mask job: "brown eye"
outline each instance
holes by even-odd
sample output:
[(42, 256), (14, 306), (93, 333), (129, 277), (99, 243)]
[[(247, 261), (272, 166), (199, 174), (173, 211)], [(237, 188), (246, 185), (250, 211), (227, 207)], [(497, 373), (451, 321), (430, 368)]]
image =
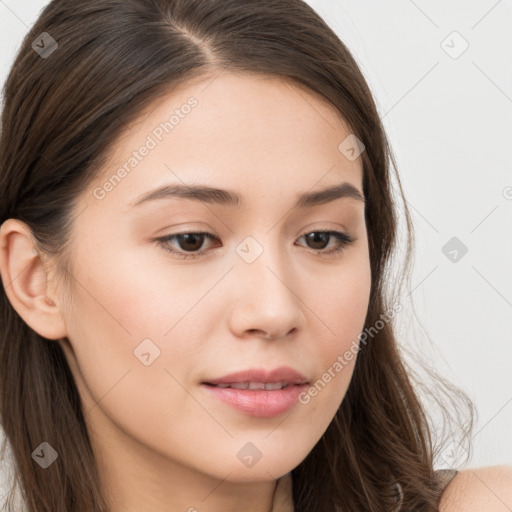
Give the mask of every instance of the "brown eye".
[(178, 243), (180, 249), (187, 251), (195, 251), (200, 249), (204, 243), (205, 235), (204, 233), (185, 233), (183, 234), (176, 235), (176, 239)]
[[(355, 239), (345, 233), (336, 231), (313, 231), (302, 236), (306, 239), (306, 242), (311, 249), (318, 251), (320, 255), (340, 252), (355, 241)], [(339, 242), (339, 246), (326, 250), (325, 249), (331, 240), (332, 237)]]
[(325, 248), (328, 243), (330, 239), (330, 234), (326, 232), (312, 232), (305, 235), (306, 239), (310, 245), (309, 246), (314, 249), (318, 249), (320, 250)]
[[(218, 240), (218, 238), (210, 233), (202, 232), (189, 232), (170, 235), (154, 240), (167, 251), (174, 254), (178, 257), (185, 259), (191, 259), (200, 257), (208, 251), (202, 249), (205, 239), (214, 240)], [(173, 240), (176, 240), (178, 247), (174, 246), (169, 243)]]

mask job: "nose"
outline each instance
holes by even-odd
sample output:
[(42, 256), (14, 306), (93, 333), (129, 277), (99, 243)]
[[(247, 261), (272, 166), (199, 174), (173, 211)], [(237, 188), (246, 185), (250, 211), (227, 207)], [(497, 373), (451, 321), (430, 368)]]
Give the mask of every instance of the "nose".
[(281, 255), (277, 249), (265, 248), (260, 256), (250, 264), (241, 259), (237, 260), (232, 276), (236, 284), (231, 299), (230, 326), (234, 334), (238, 337), (248, 337), (256, 334), (265, 338), (272, 339), (284, 338), (299, 330), (303, 327), (304, 319), (303, 307), (304, 303), (297, 290), (298, 277), (292, 265), (287, 262), (285, 251)]

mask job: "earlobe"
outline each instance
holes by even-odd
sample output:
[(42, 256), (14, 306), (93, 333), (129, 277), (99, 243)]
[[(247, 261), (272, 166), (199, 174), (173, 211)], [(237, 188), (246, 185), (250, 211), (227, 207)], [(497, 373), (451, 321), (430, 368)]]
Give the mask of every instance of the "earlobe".
[(42, 336), (49, 339), (60, 339), (67, 335), (66, 327), (53, 290), (48, 287), (47, 271), (38, 252), (30, 229), (27, 224), (17, 219), (8, 219), (0, 226), (0, 274), (5, 291), (9, 300), (20, 316), (32, 329)]

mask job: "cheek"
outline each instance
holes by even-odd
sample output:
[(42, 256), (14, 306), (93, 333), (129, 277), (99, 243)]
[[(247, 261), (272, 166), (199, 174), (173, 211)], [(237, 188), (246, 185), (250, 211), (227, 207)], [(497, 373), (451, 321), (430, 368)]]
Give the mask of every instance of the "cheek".
[(115, 242), (95, 247), (85, 247), (76, 266), (77, 270), (77, 281), (85, 286), (78, 286), (77, 293), (83, 299), (81, 306), (97, 319), (103, 329), (116, 330), (129, 336), (134, 340), (153, 336), (159, 338), (167, 334), (207, 290), (218, 276), (210, 276), (210, 279), (200, 280), (193, 272), (174, 263), (170, 263), (162, 249), (157, 248), (149, 243), (143, 247), (116, 247)]
[(371, 284), (370, 264), (367, 257), (356, 253), (353, 258), (347, 259), (346, 264), (342, 264), (326, 278), (320, 279), (320, 275), (317, 282), (311, 281), (309, 285), (311, 291), (306, 296), (306, 290), (303, 292), (311, 305), (313, 312), (317, 317), (317, 322), (323, 325), (323, 336), (321, 337), (332, 350), (343, 350), (346, 344), (359, 334), (363, 328), (369, 304)]
[(124, 251), (112, 244), (100, 244), (96, 248), (83, 247), (75, 267), (74, 309), (69, 312), (67, 326), (81, 375), (96, 398), (102, 396), (129, 371), (126, 381), (133, 383), (130, 398), (140, 404), (148, 404), (152, 401), (143, 395), (146, 389), (163, 390), (171, 386), (173, 396), (179, 395), (179, 387), (169, 374), (173, 374), (182, 383), (181, 373), (186, 376), (196, 370), (193, 364), (200, 360), (204, 342), (210, 335), (209, 330), (218, 317), (212, 306), (212, 297), (204, 297), (223, 273), (210, 271), (203, 279), (191, 270), (183, 271), (176, 265), (171, 267), (166, 259), (160, 256), (156, 260), (154, 249)]
[(191, 340), (206, 340), (206, 333), (200, 331), (205, 326), (190, 321), (192, 314), (179, 321), (195, 298), (187, 295), (191, 285), (167, 286), (149, 272), (131, 265), (130, 258), (116, 258), (113, 262), (109, 257), (93, 259), (92, 254), (86, 264), (80, 265), (81, 272), (76, 277), (77, 282), (74, 292), (75, 306), (68, 319), (69, 337), (74, 352), (71, 362), (89, 422), (95, 431), (107, 436), (116, 436), (112, 423), (122, 430), (155, 450), (179, 454), (185, 450), (180, 446), (184, 438), (201, 439), (204, 411), (190, 396), (188, 377), (197, 371), (196, 365), (201, 358), (200, 343)]
[(311, 407), (311, 410), (323, 415), (325, 421), (332, 419), (343, 399), (351, 380), (359, 349), (359, 336), (363, 329), (368, 309), (371, 284), (370, 264), (367, 258), (361, 257), (349, 262), (336, 273), (336, 277), (318, 285), (308, 299), (316, 319), (314, 323), (318, 326), (315, 330), (315, 345), (309, 354), (310, 358), (316, 358), (320, 363), (320, 372), (315, 382), (303, 397), (302, 403)]

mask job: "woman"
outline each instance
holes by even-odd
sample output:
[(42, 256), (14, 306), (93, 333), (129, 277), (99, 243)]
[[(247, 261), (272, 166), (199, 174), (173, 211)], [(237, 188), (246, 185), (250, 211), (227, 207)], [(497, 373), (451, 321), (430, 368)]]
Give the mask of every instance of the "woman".
[(388, 264), (395, 248), (397, 221), (389, 174), (390, 150), (367, 84), (346, 47), (309, 6), (298, 0), (93, 0), (50, 2), (26, 38), (5, 84), (0, 151), (2, 312), (0, 374), (2, 424), (13, 453), (27, 511), (178, 511), (313, 512), (360, 510), (502, 510), (511, 500), (511, 471), (508, 466), (436, 473), (428, 420), (397, 348), (392, 322), (402, 305), (388, 293)]

